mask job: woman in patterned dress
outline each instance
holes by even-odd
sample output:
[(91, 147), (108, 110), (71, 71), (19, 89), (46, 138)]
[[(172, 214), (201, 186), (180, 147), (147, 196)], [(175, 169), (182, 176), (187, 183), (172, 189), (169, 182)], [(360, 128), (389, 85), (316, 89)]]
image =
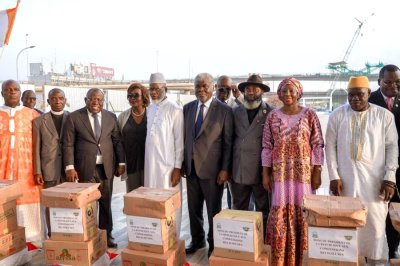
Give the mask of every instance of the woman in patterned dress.
[(271, 111), (267, 117), (264, 128), (262, 158), (264, 188), (272, 193), (272, 204), (267, 224), (266, 241), (272, 248), (272, 265), (302, 265), (302, 254), (307, 248), (307, 230), (301, 209), (303, 195), (310, 194), (321, 185), (321, 168), (324, 158), (323, 148), (324, 144), (320, 123), (316, 113), (311, 109), (297, 105), (303, 93), (303, 88), (299, 81), (293, 78), (286, 78), (279, 84), (277, 93), (279, 98), (283, 103), (283, 107)]

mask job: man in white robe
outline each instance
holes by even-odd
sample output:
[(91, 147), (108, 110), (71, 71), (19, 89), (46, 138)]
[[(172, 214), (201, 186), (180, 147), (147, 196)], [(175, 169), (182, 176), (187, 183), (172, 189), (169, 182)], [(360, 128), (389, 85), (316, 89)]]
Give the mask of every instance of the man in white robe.
[(376, 105), (368, 103), (368, 98), (371, 92), (367, 77), (351, 77), (348, 86), (348, 103), (334, 110), (329, 118), (326, 134), (326, 152), (329, 175), (331, 181), (330, 187), (334, 195), (343, 196), (358, 197), (368, 209), (367, 221), (366, 226), (358, 230), (359, 255), (367, 258), (369, 265), (385, 265), (388, 258), (388, 247), (385, 232), (385, 222), (388, 210), (388, 202), (395, 192), (394, 188), (396, 180), (395, 175), (398, 164), (398, 138), (393, 114), (389, 111)]
[[(183, 114), (182, 108), (175, 103), (168, 100), (166, 94), (167, 88), (164, 76), (160, 73), (154, 73), (150, 75), (149, 89), (152, 102), (147, 109), (147, 132), (145, 150), (144, 181), (144, 186), (148, 187), (168, 189), (174, 187), (178, 190), (182, 191), (180, 169), (182, 165), (184, 145), (183, 133), (184, 129)], [(176, 212), (177, 234), (179, 238), (180, 233), (181, 208)]]

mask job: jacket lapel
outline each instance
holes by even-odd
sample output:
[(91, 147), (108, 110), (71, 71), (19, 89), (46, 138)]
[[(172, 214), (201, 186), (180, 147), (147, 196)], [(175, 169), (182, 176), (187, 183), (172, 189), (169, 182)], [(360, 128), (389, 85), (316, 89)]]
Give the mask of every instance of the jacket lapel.
[(61, 134), (60, 138), (62, 138), (63, 134), (63, 129), (66, 118), (69, 113), (68, 111), (64, 111), (61, 125), (60, 136)]
[(238, 109), (239, 113), (238, 118), (240, 118), (240, 121), (243, 125), (246, 130), (248, 130), (250, 126), (248, 118), (246, 109), (243, 105), (239, 105)]
[(212, 119), (210, 114), (214, 112), (215, 115), (215, 111), (217, 104), (217, 100), (214, 98), (210, 104), (210, 106), (205, 117), (204, 117), (202, 125), (197, 137), (201, 135), (204, 130), (208, 125)]
[(388, 109), (386, 102), (383, 96), (381, 91), (380, 90), (380, 89), (376, 91), (377, 93), (377, 101), (379, 106), (380, 104), (380, 106), (385, 108)]
[(96, 142), (97, 142), (92, 128), (91, 125), (88, 115), (88, 112), (86, 108), (82, 108), (80, 112), (80, 118), (87, 130), (92, 137), (95, 143)]
[[(252, 122), (252, 123), (248, 129), (248, 131), (250, 131), (255, 127), (261, 123), (264, 123), (265, 119), (265, 115), (267, 112), (266, 104), (263, 102), (262, 102), (258, 112), (253, 121)], [(248, 119), (247, 120), (248, 122)]]
[(398, 96), (396, 96), (394, 100), (393, 107), (392, 106), (392, 111), (393, 113), (397, 113), (400, 109), (400, 97)]
[(57, 137), (57, 140), (59, 137), (57, 131), (54, 124), (53, 120), (51, 116), (51, 112), (49, 112), (43, 115), (43, 117), (44, 123), (47, 128), (52, 135)]

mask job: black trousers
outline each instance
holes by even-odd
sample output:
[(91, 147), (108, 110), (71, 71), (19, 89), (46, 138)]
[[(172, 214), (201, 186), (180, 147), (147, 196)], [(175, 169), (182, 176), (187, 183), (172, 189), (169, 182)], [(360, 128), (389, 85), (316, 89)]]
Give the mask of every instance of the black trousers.
[(108, 179), (105, 173), (103, 164), (98, 164), (95, 171), (94, 176), (86, 183), (100, 183), (99, 189), (101, 193), (101, 197), (98, 201), (99, 210), (98, 214), (99, 220), (99, 228), (107, 231), (107, 237), (112, 237), (111, 233), (113, 228), (113, 224), (111, 207), (111, 203), (113, 187), (113, 177)]
[(245, 210), (245, 211), (249, 210), (249, 206), (253, 197), (256, 211), (262, 212), (263, 218), (263, 228), (264, 232), (263, 236), (265, 236), (266, 228), (267, 221), (270, 209), (270, 195), (264, 188), (262, 184), (247, 185), (236, 183), (232, 179), (230, 183), (233, 202), (233, 209), (238, 210)]
[[(399, 246), (400, 240), (400, 235), (397, 231), (393, 226), (390, 217), (388, 213), (386, 220), (386, 234), (388, 243), (389, 251), (389, 259), (395, 258), (395, 253), (397, 250)], [(397, 192), (396, 191), (393, 197), (390, 202), (400, 202), (400, 200), (397, 194)]]
[(213, 217), (221, 211), (222, 200), (224, 185), (218, 185), (216, 181), (216, 177), (209, 179), (200, 179), (194, 171), (187, 177), (187, 196), (189, 212), (190, 226), (192, 241), (194, 244), (204, 240), (205, 237), (203, 213), (204, 200), (206, 204), (209, 228), (207, 239), (210, 248), (214, 249), (213, 234)]

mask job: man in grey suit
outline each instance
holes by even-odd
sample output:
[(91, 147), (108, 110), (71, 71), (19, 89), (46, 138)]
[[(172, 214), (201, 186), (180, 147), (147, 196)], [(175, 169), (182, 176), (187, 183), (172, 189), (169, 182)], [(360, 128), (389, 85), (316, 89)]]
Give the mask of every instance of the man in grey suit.
[[(66, 100), (64, 92), (61, 89), (55, 88), (49, 91), (47, 101), (51, 108), (50, 112), (45, 113), (45, 114), (34, 119), (32, 124), (33, 144), (33, 171), (35, 182), (39, 185), (43, 185), (43, 188), (48, 188), (59, 184), (65, 181), (65, 173), (63, 167), (61, 143), (63, 126), (65, 122), (68, 112), (64, 110)], [(46, 221), (49, 234), (50, 234), (49, 211), (46, 207)]]
[(61, 139), (64, 124), (69, 112), (63, 110), (67, 100), (64, 93), (61, 89), (55, 88), (49, 91), (47, 101), (51, 108), (50, 112), (45, 113), (44, 115), (40, 116), (33, 120), (33, 148), (34, 176), (36, 183), (46, 188), (52, 187), (65, 181), (65, 173), (63, 168)]
[(112, 219), (111, 204), (113, 180), (113, 175), (120, 176), (125, 170), (125, 160), (123, 147), (120, 138), (120, 133), (115, 114), (103, 109), (104, 95), (101, 90), (95, 88), (88, 91), (85, 99), (86, 107), (72, 112), (68, 117), (64, 127), (63, 140), (64, 163), (66, 166), (66, 177), (68, 182), (100, 183), (101, 198), (99, 200), (99, 228), (107, 230), (107, 239), (108, 247), (116, 247), (111, 234), (113, 224)]
[(190, 254), (205, 246), (205, 234), (203, 226), (203, 208), (204, 200), (206, 203), (209, 225), (208, 238), (209, 247), (208, 254), (210, 256), (214, 248), (213, 235), (213, 218), (221, 209), (221, 204), (223, 192), (223, 183), (229, 179), (231, 169), (232, 149), (233, 121), (232, 110), (230, 107), (216, 99), (212, 98), (214, 83), (213, 77), (207, 73), (201, 73), (196, 76), (194, 81), (196, 100), (185, 105), (183, 109), (184, 115), (184, 134), (185, 140), (184, 147), (184, 154), (183, 175), (187, 177), (187, 194), (192, 242), (186, 249), (186, 253)]
[(258, 75), (251, 75), (247, 81), (239, 84), (238, 88), (244, 95), (244, 100), (243, 105), (239, 105), (233, 109), (234, 125), (233, 167), (231, 183), (231, 191), (233, 199), (233, 208), (239, 210), (248, 210), (251, 197), (253, 195), (256, 211), (260, 211), (263, 213), (264, 233), (269, 211), (269, 201), (268, 192), (263, 188), (262, 177), (261, 156), (263, 129), (267, 114), (272, 108), (262, 101), (262, 93), (270, 91), (270, 87), (262, 82), (262, 78)]

